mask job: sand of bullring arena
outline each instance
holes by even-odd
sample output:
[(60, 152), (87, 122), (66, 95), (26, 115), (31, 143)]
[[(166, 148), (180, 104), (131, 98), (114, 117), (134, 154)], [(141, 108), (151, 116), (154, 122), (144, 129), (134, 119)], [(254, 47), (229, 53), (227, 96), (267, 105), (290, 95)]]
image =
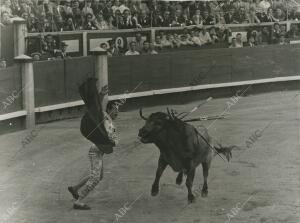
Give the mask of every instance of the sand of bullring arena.
[[(214, 121), (193, 122), (195, 126), (202, 124), (209, 127), (210, 135), (223, 144), (230, 145), (238, 145), (240, 149), (234, 150), (232, 162), (228, 163), (216, 156), (213, 161), (209, 177), (209, 193), (207, 198), (197, 196), (196, 203), (187, 206), (187, 192), (184, 183), (180, 186), (175, 184), (176, 174), (168, 167), (162, 176), (160, 194), (151, 198), (150, 191), (155, 174), (159, 152), (154, 145), (138, 144), (137, 132), (144, 122), (139, 117), (137, 110), (120, 113), (116, 124), (120, 133), (120, 143), (113, 154), (105, 156), (104, 178), (96, 189), (86, 200), (92, 207), (92, 211), (77, 211), (72, 209), (71, 197), (66, 188), (88, 173), (88, 161), (87, 154), (90, 144), (79, 132), (80, 118), (38, 125), (31, 141), (22, 148), (22, 140), (32, 132), (28, 130), (0, 136), (1, 143), (0, 212), (1, 222), (16, 223), (77, 223), (81, 222), (90, 223), (123, 222), (134, 223), (215, 223), (231, 222), (248, 223), (271, 223), (275, 222), (300, 223), (300, 128), (300, 95), (295, 91), (286, 91), (252, 95), (242, 98), (230, 108), (230, 118)], [(190, 116), (193, 117), (201, 115), (218, 115), (226, 109), (229, 98), (213, 99)], [(185, 112), (200, 103), (195, 98), (195, 102), (182, 105), (172, 105), (158, 106), (144, 109), (145, 115), (157, 111), (165, 111), (166, 106)], [(202, 185), (202, 171), (200, 166), (197, 171), (194, 183), (195, 192)], [(248, 139), (258, 130), (265, 130), (249, 145)]]

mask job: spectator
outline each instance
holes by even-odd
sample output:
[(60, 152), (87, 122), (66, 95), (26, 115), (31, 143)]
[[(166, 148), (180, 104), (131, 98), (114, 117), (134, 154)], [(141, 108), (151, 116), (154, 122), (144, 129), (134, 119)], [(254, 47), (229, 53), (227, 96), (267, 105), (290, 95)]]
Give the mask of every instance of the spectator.
[(291, 24), (290, 30), (286, 33), (286, 37), (290, 39), (290, 40), (297, 39), (300, 37), (299, 29), (298, 28), (297, 24)]
[(137, 28), (137, 24), (138, 25), (136, 20), (132, 19), (131, 14), (130, 16), (130, 11), (127, 9), (125, 9), (123, 13), (123, 21), (121, 27), (123, 29), (128, 29)]
[(57, 49), (56, 42), (52, 35), (48, 34), (47, 36), (46, 34), (45, 41), (43, 41), (43, 51), (47, 52), (52, 58), (54, 55), (54, 51)]
[(108, 49), (108, 44), (104, 42), (100, 44), (100, 48), (101, 48), (107, 51)]
[(199, 38), (202, 46), (203, 45), (209, 44), (213, 41), (212, 40), (209, 33), (207, 31), (205, 27), (203, 27), (201, 33), (200, 31)]
[(144, 44), (143, 46), (144, 40), (143, 41), (142, 36), (140, 32), (138, 32), (137, 34), (136, 32), (135, 40), (136, 46), (136, 50), (139, 52), (141, 52), (143, 48)]
[(226, 24), (226, 22), (223, 11), (219, 11), (218, 13), (217, 11), (215, 18), (216, 24)]
[(230, 44), (229, 48), (240, 48), (241, 46), (237, 44), (236, 40), (237, 39), (233, 37), (231, 40), (231, 46)]
[(268, 44), (272, 41), (270, 41), (271, 37), (271, 34), (268, 28), (269, 27), (263, 27), (263, 28), (261, 32), (261, 41), (260, 39), (261, 44)]
[(88, 14), (92, 15), (92, 18), (96, 18), (95, 17), (92, 7), (92, 3), (91, 0), (85, 0), (85, 4), (82, 10), (82, 12), (83, 16), (87, 16)]
[(285, 37), (287, 32), (286, 30), (286, 26), (282, 24), (281, 26), (280, 24), (280, 33), (284, 35)]
[(271, 8), (270, 7), (267, 11), (267, 13), (264, 12), (262, 13), (260, 18), (259, 18), (261, 22), (278, 22), (278, 20), (274, 17), (273, 13), (273, 9)]
[(224, 17), (226, 24), (230, 24), (234, 23), (234, 15), (235, 11), (234, 8), (230, 8), (228, 12), (226, 13)]
[(200, 32), (199, 28), (195, 28), (193, 31), (192, 33), (191, 31), (191, 40), (195, 46), (201, 46), (202, 44), (201, 40), (200, 39)]
[(118, 9), (119, 9), (121, 13), (124, 13), (125, 10), (128, 10), (130, 13), (130, 10), (128, 6), (128, 1), (127, 0), (123, 0), (123, 1), (120, 5)]
[(213, 44), (219, 42), (220, 41), (218, 35), (217, 35), (215, 27), (211, 27), (209, 31), (209, 36), (210, 34), (211, 41)]
[(234, 13), (233, 18), (233, 23), (237, 24), (248, 23), (249, 21), (246, 11), (244, 7), (240, 7), (240, 9)]
[(243, 44), (242, 37), (241, 33), (237, 33), (236, 38), (236, 45), (239, 49), (239, 47), (243, 47)]
[(3, 58), (1, 58), (0, 61), (0, 69), (2, 69), (6, 68), (6, 60)]
[(284, 4), (282, 0), (273, 0), (272, 3), (272, 7), (276, 9), (277, 8), (284, 9), (285, 8)]
[(0, 11), (2, 15), (4, 12), (6, 12), (8, 17), (13, 17), (11, 6), (11, 1), (9, 0), (5, 0), (3, 5), (1, 6)]
[(150, 43), (148, 41), (144, 41), (142, 51), (141, 49), (141, 54), (150, 54), (151, 50), (150, 47)]
[(108, 29), (108, 25), (106, 21), (104, 19), (103, 13), (101, 12), (99, 12), (96, 17), (96, 25), (98, 30), (101, 30)]
[(151, 19), (147, 13), (146, 10), (142, 10), (140, 15), (138, 19), (138, 22), (143, 28), (150, 27), (151, 23)]
[(188, 36), (184, 34), (180, 36), (180, 45), (183, 46), (192, 46), (193, 44), (194, 43), (187, 38), (187, 37)]
[(284, 21), (286, 20), (286, 16), (284, 12), (283, 12), (281, 8), (277, 8), (276, 11), (275, 16), (274, 14), (274, 18), (275, 18), (277, 22)]
[(140, 55), (140, 54), (136, 49), (136, 43), (137, 42), (134, 41), (130, 42), (129, 46), (129, 50), (125, 53), (126, 56), (135, 55)]
[(96, 30), (97, 28), (97, 24), (93, 18), (93, 15), (89, 13), (87, 14), (86, 15), (86, 21), (85, 19), (84, 24), (83, 26), (85, 30)]
[(174, 35), (170, 34), (168, 34), (168, 41), (172, 44), (171, 47), (174, 48), (179, 48), (180, 46), (180, 41), (178, 36), (179, 35), (175, 33)]
[(67, 54), (66, 50), (68, 46), (65, 42), (61, 42), (60, 49), (55, 51), (55, 57), (60, 59), (64, 59), (69, 57)]
[(161, 41), (163, 48), (172, 48), (174, 47), (170, 37), (171, 37), (171, 34), (166, 35), (162, 34), (161, 39)]
[(161, 41), (161, 37), (162, 36), (158, 35), (155, 37), (155, 41), (154, 45), (155, 49), (162, 50), (163, 48), (163, 46)]
[(41, 59), (41, 55), (42, 57), (41, 53), (37, 52), (35, 52), (31, 54), (31, 56), (34, 62), (35, 61), (40, 61)]
[(203, 24), (203, 20), (201, 14), (200, 15), (200, 10), (196, 10), (195, 13), (195, 14), (192, 18), (193, 25), (202, 25)]
[(160, 22), (159, 26), (166, 27), (167, 27), (171, 26), (172, 22), (172, 20), (170, 16), (170, 11), (165, 11), (163, 15), (162, 20)]
[(115, 29), (116, 28), (114, 24), (115, 22), (114, 18), (111, 14), (108, 19), (107, 25), (108, 27), (108, 29)]
[(273, 44), (278, 44), (280, 40), (281, 32), (280, 26), (279, 23), (275, 23), (273, 27), (273, 29), (271, 35), (271, 40)]
[(97, 15), (100, 13), (104, 13), (102, 11), (104, 7), (104, 3), (102, 0), (100, 3), (100, 0), (93, 0), (91, 7), (92, 9), (94, 14)]
[(182, 16), (182, 25), (184, 26), (188, 26), (193, 25), (193, 21), (189, 19), (188, 15), (185, 11)]
[(215, 23), (215, 18), (214, 18), (210, 15), (208, 11), (204, 11), (203, 14), (203, 25), (214, 25)]
[(65, 22), (63, 26), (63, 30), (66, 31), (74, 31), (75, 29), (74, 23), (72, 17), (69, 17)]
[(12, 24), (12, 19), (10, 17), (9, 13), (5, 11), (3, 13), (2, 11), (1, 18), (1, 23), (3, 26), (6, 25)]
[(150, 53), (151, 55), (155, 55), (159, 53), (155, 50), (155, 48), (154, 44), (150, 43)]
[(256, 14), (256, 12), (254, 8), (250, 8), (249, 12), (249, 16), (248, 19), (249, 23), (259, 23), (261, 22)]
[(174, 36), (174, 40), (173, 41), (176, 46), (179, 47), (181, 46), (181, 41), (180, 36), (176, 33), (174, 33), (173, 38)]
[(250, 9), (252, 9), (256, 12), (254, 13), (259, 13), (259, 14), (263, 12), (260, 6), (259, 7), (260, 1), (261, 0), (252, 0), (252, 2), (250, 2), (249, 10)]
[[(80, 1), (76, 0), (73, 2), (72, 9), (72, 14), (68, 17), (71, 18), (72, 18), (72, 20), (74, 27), (75, 30), (79, 30), (83, 29), (83, 17), (81, 11), (79, 7), (80, 5), (79, 6), (79, 2)], [(68, 18), (67, 16), (66, 18)]]
[(258, 44), (255, 42), (255, 38), (252, 36), (250, 36), (246, 45), (245, 43), (246, 48), (247, 47), (254, 47)]
[(262, 12), (267, 12), (267, 11), (271, 6), (270, 2), (267, 0), (261, 0), (261, 1), (258, 6)]
[(111, 8), (114, 14), (116, 13), (116, 10), (119, 10), (121, 14), (122, 13), (124, 12), (121, 12), (119, 8), (120, 4), (120, 1), (118, 0), (114, 0), (114, 3), (112, 7)]
[(182, 22), (183, 24), (183, 19), (181, 15), (182, 15), (181, 11), (180, 9), (176, 9), (175, 12), (175, 13), (172, 19), (171, 25), (172, 27), (176, 27), (181, 26)]
[(100, 48), (104, 49), (107, 53), (107, 54), (109, 57), (113, 56), (110, 50), (109, 49), (108, 43), (105, 42), (100, 44)]
[(115, 56), (120, 56), (121, 54), (120, 50), (116, 44), (115, 41), (111, 40), (108, 42), (110, 47), (109, 47), (108, 51), (110, 52), (110, 55)]
[(287, 44), (286, 39), (284, 34), (280, 34), (278, 44), (281, 45), (286, 45)]
[(110, 1), (106, 1), (106, 3), (103, 8), (102, 11), (102, 12), (106, 21), (107, 19), (108, 21), (109, 17), (113, 17), (115, 14), (115, 13), (112, 8), (112, 2)]

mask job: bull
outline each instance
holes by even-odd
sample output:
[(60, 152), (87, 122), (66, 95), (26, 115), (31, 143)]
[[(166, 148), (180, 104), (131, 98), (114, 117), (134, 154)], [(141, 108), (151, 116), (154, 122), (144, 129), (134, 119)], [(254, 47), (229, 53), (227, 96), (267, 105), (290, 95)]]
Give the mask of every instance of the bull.
[(213, 144), (212, 139), (209, 135), (207, 130), (203, 125), (196, 129), (193, 125), (188, 124), (169, 111), (167, 113), (161, 112), (152, 113), (147, 119), (142, 113), (142, 109), (140, 109), (140, 117), (146, 121), (144, 126), (139, 131), (138, 136), (143, 144), (153, 143), (158, 147), (160, 154), (154, 183), (152, 184), (151, 195), (156, 196), (159, 192), (159, 181), (164, 171), (168, 165), (177, 173), (176, 184), (181, 185), (183, 180), (183, 175), (186, 175), (186, 182), (185, 182), (188, 192), (188, 203), (194, 202), (195, 198), (192, 189), (196, 169), (201, 163), (202, 166), (204, 182), (201, 191), (201, 196), (205, 198), (208, 194), (208, 189), (207, 180), (212, 159), (216, 155), (227, 157), (228, 163), (232, 156), (231, 152), (234, 146), (225, 147), (218, 144)]

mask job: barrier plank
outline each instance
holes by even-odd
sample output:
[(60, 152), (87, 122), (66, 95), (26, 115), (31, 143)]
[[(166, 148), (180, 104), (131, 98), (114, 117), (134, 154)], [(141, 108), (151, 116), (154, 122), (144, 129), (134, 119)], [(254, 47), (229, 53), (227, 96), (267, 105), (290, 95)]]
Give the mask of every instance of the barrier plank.
[(128, 57), (112, 57), (108, 59), (108, 68), (109, 72), (108, 76), (108, 80), (110, 92), (110, 95), (117, 94), (121, 94), (128, 90), (131, 90), (131, 67), (130, 58)]
[(45, 61), (37, 62), (33, 64), (34, 71), (35, 91), (35, 103), (36, 107), (42, 106), (62, 103), (67, 101), (66, 98), (65, 89), (64, 66), (64, 60), (55, 60), (53, 61)]
[(21, 67), (18, 65), (13, 65), (15, 66), (8, 67), (0, 70), (0, 114), (3, 114), (12, 112), (22, 110), (22, 102), (23, 104), (22, 97), (22, 86)]
[(0, 57), (5, 59), (7, 63), (7, 66), (9, 66), (13, 64), (14, 52), (14, 31), (14, 27), (13, 25), (9, 25), (3, 26), (1, 24), (0, 29), (0, 37), (1, 35), (0, 42), (1, 40), (0, 47)]
[(165, 89), (170, 87), (172, 74), (171, 73), (171, 68), (170, 64), (171, 62), (171, 55), (167, 54), (163, 54), (158, 57), (156, 56), (158, 55), (154, 55), (144, 56), (146, 57), (148, 62), (147, 69), (149, 73), (148, 82), (150, 83), (151, 89), (155, 89), (156, 90), (161, 89)]
[(68, 59), (65, 60), (65, 86), (64, 86), (66, 93), (66, 99), (69, 101), (73, 101), (81, 99), (81, 98), (78, 92), (78, 85), (84, 81), (87, 77), (94, 77), (94, 58), (89, 56), (90, 57), (80, 57)]

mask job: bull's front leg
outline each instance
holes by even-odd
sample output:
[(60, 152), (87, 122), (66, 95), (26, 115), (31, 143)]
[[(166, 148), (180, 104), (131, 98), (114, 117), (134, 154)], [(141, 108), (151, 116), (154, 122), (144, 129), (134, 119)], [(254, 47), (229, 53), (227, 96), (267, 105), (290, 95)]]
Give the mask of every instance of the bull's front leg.
[(195, 199), (195, 196), (193, 194), (192, 189), (195, 173), (195, 169), (192, 169), (188, 171), (187, 176), (186, 182), (186, 186), (188, 190), (188, 203), (193, 203)]
[(155, 180), (152, 186), (151, 194), (152, 196), (156, 196), (158, 194), (159, 190), (159, 182), (162, 175), (162, 174), (167, 166), (167, 164), (165, 160), (164, 160), (162, 156), (159, 157), (157, 172), (156, 170), (156, 175)]

